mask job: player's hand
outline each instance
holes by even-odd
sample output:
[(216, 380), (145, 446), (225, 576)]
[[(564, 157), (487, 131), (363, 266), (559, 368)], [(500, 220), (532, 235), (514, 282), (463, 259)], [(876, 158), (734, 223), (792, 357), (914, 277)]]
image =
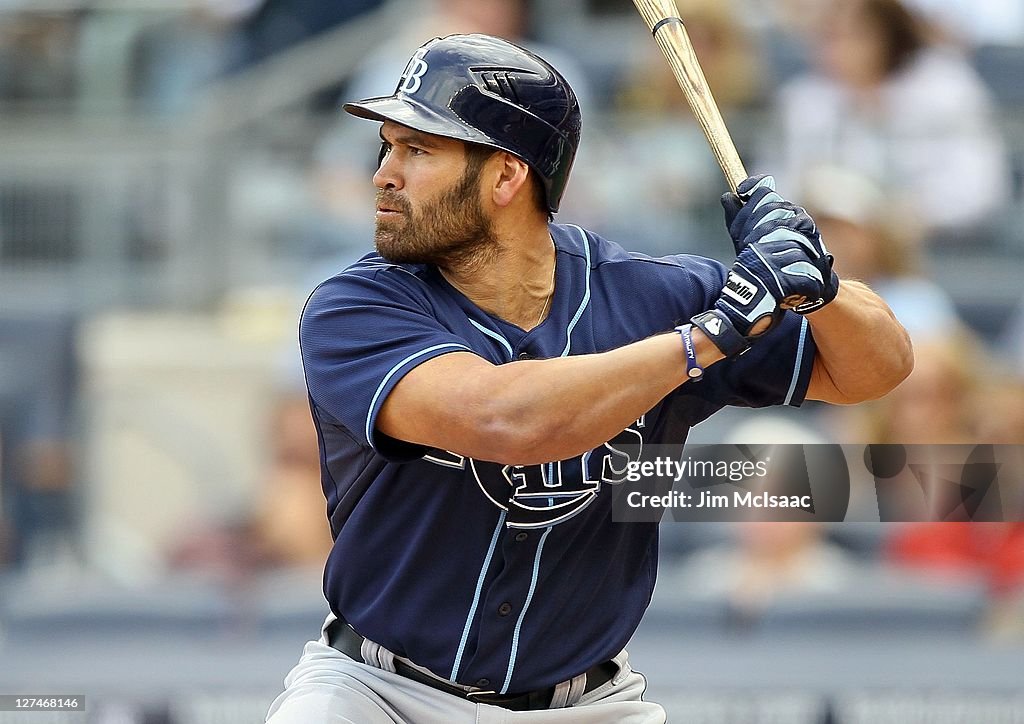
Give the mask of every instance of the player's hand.
[[(802, 314), (813, 312), (831, 302), (838, 292), (839, 279), (833, 270), (833, 258), (829, 253), (813, 220), (804, 209), (782, 198), (775, 190), (773, 176), (761, 175), (746, 179), (738, 188), (738, 194), (727, 193), (722, 198), (728, 228), (739, 259), (746, 253), (745, 266), (774, 290), (783, 308)], [(748, 250), (754, 244), (758, 259), (752, 258)]]
[[(742, 250), (744, 233), (752, 214), (756, 211), (765, 216), (776, 208), (767, 208), (769, 204), (784, 204), (785, 200), (776, 192), (775, 180), (773, 176), (763, 174), (750, 177), (741, 182), (735, 193), (729, 191), (720, 198), (725, 214), (726, 227), (733, 241), (737, 254)], [(779, 218), (790, 218), (790, 215), (783, 212), (775, 215)], [(757, 199), (752, 198), (756, 193)], [(764, 219), (769, 221), (774, 219)]]
[(724, 287), (711, 310), (690, 319), (728, 359), (746, 351), (756, 339), (778, 324), (784, 314), (781, 303), (783, 297), (781, 288), (766, 272), (754, 247), (748, 245), (738, 256), (728, 273)]
[(785, 296), (784, 291), (771, 277), (754, 248), (749, 246), (738, 255), (728, 274), (725, 285), (713, 307), (726, 316), (738, 333), (749, 340), (761, 336), (779, 323), (784, 313), (781, 304)]
[(727, 359), (746, 352), (754, 341), (779, 323), (784, 313), (779, 303), (767, 286), (737, 259), (728, 274), (725, 286), (711, 309), (691, 318), (691, 322), (702, 331)]

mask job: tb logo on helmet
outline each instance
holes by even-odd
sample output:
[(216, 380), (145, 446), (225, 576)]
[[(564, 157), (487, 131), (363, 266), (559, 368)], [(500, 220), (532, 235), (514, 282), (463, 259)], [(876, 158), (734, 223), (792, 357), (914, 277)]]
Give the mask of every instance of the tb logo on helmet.
[(427, 48), (420, 48), (415, 52), (408, 65), (404, 73), (399, 89), (402, 93), (413, 94), (421, 87), (423, 76), (427, 73), (429, 66), (423, 58), (427, 52)]

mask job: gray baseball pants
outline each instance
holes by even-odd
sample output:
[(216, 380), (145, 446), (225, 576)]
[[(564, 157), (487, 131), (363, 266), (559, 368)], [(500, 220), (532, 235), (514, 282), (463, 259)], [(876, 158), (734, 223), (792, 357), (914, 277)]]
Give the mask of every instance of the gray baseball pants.
[(641, 700), (647, 682), (641, 673), (631, 670), (625, 650), (615, 658), (621, 670), (612, 680), (581, 696), (570, 681), (556, 688), (556, 696), (566, 701), (563, 708), (519, 712), (471, 701), (412, 680), (388, 670), (391, 653), (374, 644), (364, 648), (364, 659), (373, 661), (374, 665), (354, 660), (328, 645), (323, 635), (320, 640), (308, 642), (298, 663), (285, 678), (285, 691), (271, 704), (266, 720), (269, 724), (664, 724), (667, 713), (657, 704)]

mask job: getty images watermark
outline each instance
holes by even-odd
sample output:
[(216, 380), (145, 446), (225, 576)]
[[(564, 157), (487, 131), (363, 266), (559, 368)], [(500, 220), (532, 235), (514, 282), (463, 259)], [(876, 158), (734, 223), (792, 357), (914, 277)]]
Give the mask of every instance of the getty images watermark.
[(613, 489), (613, 519), (624, 522), (773, 520), (778, 521), (991, 521), (1024, 520), (1024, 446), (978, 445), (709, 445), (705, 446), (646, 446), (624, 451), (621, 480)]
[[(770, 456), (762, 460), (731, 461), (697, 460), (690, 458), (675, 460), (669, 457), (656, 458), (652, 461), (632, 461), (627, 464), (626, 481), (639, 482), (647, 478), (671, 478), (674, 484), (696, 479), (710, 480), (722, 483), (738, 483), (753, 480), (767, 480), (769, 473)], [(686, 493), (674, 488), (660, 494), (647, 494), (639, 490), (630, 490), (626, 496), (627, 505), (632, 508), (746, 508), (760, 509), (769, 508), (811, 508), (811, 495), (782, 495), (749, 489), (743, 490), (734, 490), (730, 493), (716, 493), (709, 489), (699, 489), (692, 493)]]

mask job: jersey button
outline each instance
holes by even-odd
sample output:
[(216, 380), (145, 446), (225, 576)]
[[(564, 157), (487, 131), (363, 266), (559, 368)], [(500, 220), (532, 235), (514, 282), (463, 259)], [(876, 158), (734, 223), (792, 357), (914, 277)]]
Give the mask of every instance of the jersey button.
[(527, 532), (519, 532), (515, 537), (515, 542), (523, 542), (527, 540), (528, 536)]
[(503, 602), (498, 608), (498, 614), (503, 617), (508, 615), (512, 610), (512, 605), (507, 602)]
[(518, 356), (519, 361), (520, 360), (529, 360), (535, 358), (530, 353), (526, 352), (520, 352)]
[(487, 678), (482, 678), (476, 681), (476, 687), (486, 687), (490, 685), (490, 680)]

